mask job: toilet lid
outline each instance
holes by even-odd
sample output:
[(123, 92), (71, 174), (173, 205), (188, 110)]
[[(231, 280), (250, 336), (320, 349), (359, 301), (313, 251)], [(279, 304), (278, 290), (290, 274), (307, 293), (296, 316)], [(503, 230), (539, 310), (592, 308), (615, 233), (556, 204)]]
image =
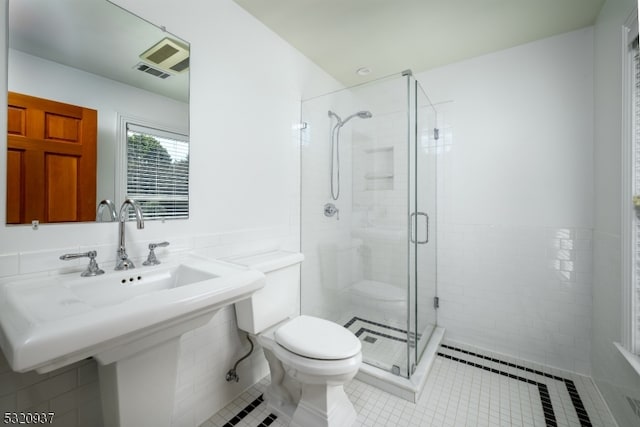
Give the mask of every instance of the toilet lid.
[(276, 330), (275, 335), (276, 342), (287, 350), (304, 357), (323, 360), (337, 360), (350, 358), (358, 354), (361, 349), (361, 343), (355, 335), (345, 328), (333, 322), (318, 318), (302, 315), (291, 320)]

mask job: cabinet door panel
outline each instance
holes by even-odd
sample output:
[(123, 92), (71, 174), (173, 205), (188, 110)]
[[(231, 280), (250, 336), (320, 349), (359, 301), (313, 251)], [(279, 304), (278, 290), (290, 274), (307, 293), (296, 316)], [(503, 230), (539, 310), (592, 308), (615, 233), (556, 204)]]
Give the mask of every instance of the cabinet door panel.
[(45, 222), (91, 221), (95, 219), (96, 195), (97, 111), (82, 107), (10, 92), (8, 100), (8, 158), (7, 223), (29, 223), (33, 220)]

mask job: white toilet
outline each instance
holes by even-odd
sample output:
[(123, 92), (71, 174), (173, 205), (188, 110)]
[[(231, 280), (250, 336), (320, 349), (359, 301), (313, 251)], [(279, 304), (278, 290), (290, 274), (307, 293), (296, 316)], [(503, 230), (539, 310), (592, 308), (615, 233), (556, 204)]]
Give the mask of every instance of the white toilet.
[(265, 394), (265, 399), (271, 411), (294, 426), (306, 427), (351, 426), (355, 421), (357, 415), (342, 386), (356, 376), (362, 360), (361, 344), (354, 334), (338, 324), (322, 319), (303, 315), (297, 316), (299, 297), (300, 264), (304, 258), (302, 254), (282, 251), (276, 251), (247, 257), (236, 258), (228, 260), (263, 272), (266, 276), (266, 286), (248, 299), (235, 304), (238, 328), (256, 336), (263, 349), (271, 372), (271, 382)]

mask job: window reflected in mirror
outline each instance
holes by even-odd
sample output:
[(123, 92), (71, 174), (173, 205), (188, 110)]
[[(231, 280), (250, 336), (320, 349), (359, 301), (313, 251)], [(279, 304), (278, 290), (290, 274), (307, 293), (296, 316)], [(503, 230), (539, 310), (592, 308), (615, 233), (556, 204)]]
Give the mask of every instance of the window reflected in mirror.
[(126, 128), (127, 171), (126, 192), (126, 197), (136, 200), (140, 205), (144, 213), (145, 219), (175, 219), (188, 218), (189, 145), (188, 137), (165, 130), (147, 127), (128, 122)]

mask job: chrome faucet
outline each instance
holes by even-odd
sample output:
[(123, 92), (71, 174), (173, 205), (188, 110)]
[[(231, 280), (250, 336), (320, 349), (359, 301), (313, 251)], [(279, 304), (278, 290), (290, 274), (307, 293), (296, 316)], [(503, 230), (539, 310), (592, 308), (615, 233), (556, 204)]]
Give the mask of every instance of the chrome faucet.
[(143, 213), (138, 203), (132, 199), (128, 198), (122, 203), (119, 214), (119, 248), (118, 246), (115, 270), (125, 270), (135, 268), (134, 264), (128, 257), (125, 245), (125, 220), (126, 222), (129, 207), (133, 207), (135, 214), (138, 229), (143, 229), (144, 227)]
[(102, 222), (103, 211), (108, 208), (109, 216), (109, 221), (113, 222), (117, 221), (116, 208), (114, 202), (108, 199), (105, 199), (100, 201), (97, 207), (96, 216), (96, 222)]

